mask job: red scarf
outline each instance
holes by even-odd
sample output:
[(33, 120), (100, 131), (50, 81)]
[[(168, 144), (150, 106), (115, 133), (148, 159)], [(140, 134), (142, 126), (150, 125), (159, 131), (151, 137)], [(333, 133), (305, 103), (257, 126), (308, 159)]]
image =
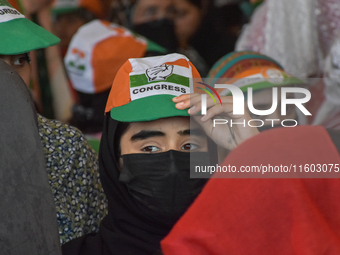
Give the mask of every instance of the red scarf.
[[(161, 243), (164, 255), (182, 254), (189, 255), (212, 254), (245, 255), (276, 255), (299, 254), (318, 255), (322, 254), (333, 255), (340, 254), (340, 178), (288, 179), (261, 179), (257, 178), (249, 179), (212, 178), (208, 183), (194, 203), (177, 223), (169, 234)], [(337, 150), (325, 129), (317, 126), (302, 126), (293, 128), (281, 128), (264, 132), (244, 142), (227, 157), (223, 164), (235, 166), (269, 164), (273, 165), (335, 164), (340, 164), (340, 158)], [(340, 172), (335, 175), (340, 176)]]

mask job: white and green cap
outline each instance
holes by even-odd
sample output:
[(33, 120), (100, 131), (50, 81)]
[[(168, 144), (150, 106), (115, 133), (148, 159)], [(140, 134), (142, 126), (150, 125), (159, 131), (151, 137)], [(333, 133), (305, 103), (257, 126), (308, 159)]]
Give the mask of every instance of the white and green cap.
[(29, 51), (47, 47), (58, 44), (60, 41), (60, 39), (38, 25), (27, 19), (26, 19), (24, 15), (14, 8), (5, 0), (0, 0), (0, 29), (1, 33), (0, 48), (0, 55), (13, 55), (25, 53), (29, 52)]

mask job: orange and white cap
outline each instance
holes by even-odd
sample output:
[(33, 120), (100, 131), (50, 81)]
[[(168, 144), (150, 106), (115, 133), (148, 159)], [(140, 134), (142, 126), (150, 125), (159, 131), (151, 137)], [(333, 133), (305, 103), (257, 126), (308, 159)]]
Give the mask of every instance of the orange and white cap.
[(90, 94), (99, 93), (110, 89), (115, 76), (120, 67), (130, 58), (134, 58), (143, 57), (147, 49), (147, 41), (144, 37), (133, 34), (130, 30), (112, 23), (98, 20), (95, 20), (86, 24), (79, 29), (72, 39), (65, 57), (64, 61), (66, 68), (74, 89), (81, 92)]
[(105, 112), (110, 112), (113, 119), (124, 122), (128, 122), (149, 121), (161, 118), (179, 116), (189, 116), (187, 110), (178, 110), (172, 100), (173, 97), (194, 92), (194, 78), (198, 78), (198, 81), (201, 81), (199, 73), (190, 61), (183, 55), (174, 53), (166, 55), (153, 57), (129, 59), (119, 70), (114, 80), (107, 103)]

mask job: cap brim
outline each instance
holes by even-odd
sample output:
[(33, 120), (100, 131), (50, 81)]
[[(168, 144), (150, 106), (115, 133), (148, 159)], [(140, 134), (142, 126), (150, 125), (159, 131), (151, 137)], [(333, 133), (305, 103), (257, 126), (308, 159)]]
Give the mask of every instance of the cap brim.
[(110, 112), (111, 118), (123, 122), (131, 122), (150, 121), (162, 118), (172, 117), (179, 116), (190, 116), (188, 113), (188, 109), (184, 110), (179, 110), (175, 107), (175, 103), (171, 100), (176, 96), (170, 95), (155, 95), (135, 100), (125, 105), (117, 107), (112, 108)]
[(0, 42), (0, 55), (13, 55), (25, 53), (34, 50), (44, 48), (58, 44), (60, 41), (60, 39), (48, 31), (29, 20), (25, 18), (19, 18), (6, 22), (0, 23), (0, 29), (2, 36)]

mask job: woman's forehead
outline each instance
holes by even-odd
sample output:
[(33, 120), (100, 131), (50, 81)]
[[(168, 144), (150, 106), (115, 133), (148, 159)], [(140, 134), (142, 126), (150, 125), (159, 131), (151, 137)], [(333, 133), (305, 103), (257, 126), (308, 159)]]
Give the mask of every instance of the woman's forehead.
[(132, 132), (132, 133), (141, 131), (142, 130), (155, 130), (171, 132), (172, 131), (176, 131), (176, 132), (180, 131), (199, 127), (199, 125), (189, 117), (182, 116), (180, 117), (174, 117), (164, 118), (152, 121), (142, 122), (132, 122), (129, 126), (127, 132)]

